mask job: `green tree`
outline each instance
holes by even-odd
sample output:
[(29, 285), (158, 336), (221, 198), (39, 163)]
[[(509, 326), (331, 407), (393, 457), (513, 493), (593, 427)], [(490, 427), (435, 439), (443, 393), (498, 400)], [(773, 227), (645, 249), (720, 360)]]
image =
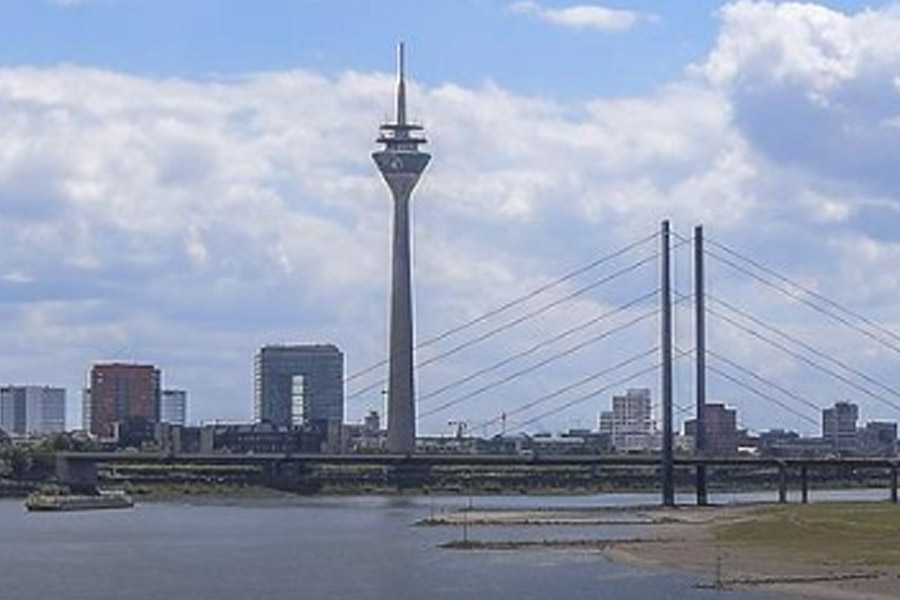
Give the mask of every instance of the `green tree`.
[(13, 479), (23, 479), (31, 467), (32, 463), (32, 457), (29, 450), (20, 446), (10, 444), (0, 448), (0, 474), (7, 476)]

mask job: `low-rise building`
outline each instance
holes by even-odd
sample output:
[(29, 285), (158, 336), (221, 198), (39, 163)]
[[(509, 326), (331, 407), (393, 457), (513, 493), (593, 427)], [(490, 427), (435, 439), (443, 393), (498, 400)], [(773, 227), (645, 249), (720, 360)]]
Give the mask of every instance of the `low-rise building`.
[(327, 433), (324, 427), (309, 426), (303, 427), (286, 427), (265, 422), (250, 424), (206, 425), (201, 428), (200, 452), (205, 453), (227, 452), (238, 454), (250, 454), (273, 453), (277, 454), (298, 453), (321, 453)]
[(799, 432), (780, 429), (774, 429), (761, 432), (758, 437), (757, 444), (760, 455), (774, 457), (820, 457), (835, 454), (831, 443), (818, 437), (810, 438), (801, 437)]
[(384, 448), (386, 437), (386, 432), (380, 428), (380, 414), (376, 411), (370, 411), (366, 416), (361, 424), (343, 424), (341, 439), (343, 452), (356, 453), (368, 453), (380, 451)]

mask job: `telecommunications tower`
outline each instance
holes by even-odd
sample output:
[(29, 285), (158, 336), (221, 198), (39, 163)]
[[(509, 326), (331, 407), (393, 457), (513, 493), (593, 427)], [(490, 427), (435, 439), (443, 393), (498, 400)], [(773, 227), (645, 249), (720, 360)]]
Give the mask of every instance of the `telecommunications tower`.
[(387, 411), (387, 450), (392, 453), (409, 454), (415, 452), (415, 433), (416, 425), (413, 363), (414, 336), (411, 279), (410, 220), (409, 208), (412, 192), (430, 159), (430, 155), (419, 150), (419, 145), (426, 143), (426, 139), (420, 133), (422, 126), (407, 121), (404, 63), (404, 46), (401, 42), (398, 47), (398, 77), (395, 122), (382, 124), (376, 142), (384, 145), (383, 149), (374, 153), (373, 158), (393, 196), (392, 265), (391, 305), (389, 327), (389, 371)]

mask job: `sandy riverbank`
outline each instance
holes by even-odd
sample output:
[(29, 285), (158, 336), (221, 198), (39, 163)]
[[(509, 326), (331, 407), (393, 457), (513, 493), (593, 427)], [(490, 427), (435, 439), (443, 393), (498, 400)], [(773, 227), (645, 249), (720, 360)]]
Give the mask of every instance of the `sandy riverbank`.
[[(716, 532), (731, 524), (753, 522), (765, 518), (765, 510), (758, 507), (725, 507), (703, 508), (690, 507), (674, 509), (653, 509), (642, 514), (663, 524), (653, 530), (657, 543), (626, 542), (614, 545), (603, 552), (612, 560), (640, 566), (664, 566), (702, 573), (712, 583), (718, 581), (726, 588), (760, 589), (825, 600), (897, 600), (900, 596), (900, 567), (867, 564), (850, 560), (837, 560), (828, 556), (830, 552), (800, 554), (773, 547), (723, 542)], [(847, 543), (836, 534), (832, 544)]]
[[(711, 587), (717, 585), (724, 589), (750, 589), (785, 593), (794, 596), (828, 600), (900, 600), (900, 567), (896, 564), (874, 564), (870, 561), (834, 557), (827, 547), (800, 552), (756, 543), (750, 544), (728, 541), (721, 533), (737, 523), (752, 528), (771, 520), (770, 507), (752, 506), (714, 507), (650, 508), (627, 512), (596, 509), (533, 511), (465, 511), (443, 515), (423, 524), (438, 525), (538, 525), (596, 525), (641, 524), (634, 537), (624, 540), (597, 540), (592, 544), (581, 541), (571, 546), (572, 550), (595, 550), (614, 561), (645, 568), (665, 567), (699, 572)], [(473, 550), (510, 549), (517, 548), (491, 544)], [(565, 542), (555, 541), (546, 548), (559, 550), (568, 548)], [(830, 544), (849, 544), (850, 540), (836, 535)], [(526, 543), (520, 549), (533, 549), (542, 545)], [(853, 540), (861, 545), (867, 540)]]

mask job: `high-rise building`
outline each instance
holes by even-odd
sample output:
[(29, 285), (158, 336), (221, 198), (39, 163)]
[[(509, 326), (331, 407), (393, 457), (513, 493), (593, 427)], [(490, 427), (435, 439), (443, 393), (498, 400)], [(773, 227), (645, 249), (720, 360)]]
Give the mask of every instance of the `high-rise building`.
[(825, 442), (830, 444), (834, 451), (841, 453), (852, 453), (858, 450), (857, 425), (859, 414), (859, 406), (851, 402), (836, 402), (834, 406), (823, 410), (822, 415), (822, 435)]
[(411, 229), (409, 210), (412, 192), (430, 159), (430, 155), (418, 149), (427, 141), (420, 133), (423, 127), (407, 120), (403, 43), (398, 47), (398, 78), (395, 122), (383, 124), (376, 142), (385, 146), (382, 150), (375, 152), (372, 156), (391, 192), (394, 206), (393, 215), (391, 306), (389, 328), (389, 365), (386, 449), (390, 452), (406, 454), (414, 452), (416, 430), (414, 380), (414, 336), (412, 298), (410, 237)]
[(89, 386), (82, 389), (82, 429), (86, 432), (90, 432), (91, 426), (91, 395)]
[(15, 433), (24, 434), (26, 431), (26, 410), (24, 389), (17, 390), (11, 387), (0, 388), (0, 427), (8, 433)]
[(85, 398), (89, 406), (89, 432), (103, 438), (115, 437), (116, 433), (115, 423), (138, 419), (153, 423), (159, 421), (159, 414), (161, 393), (160, 386), (161, 373), (159, 369), (151, 365), (126, 364), (122, 363), (94, 364), (90, 373), (90, 386)]
[(46, 386), (5, 386), (0, 389), (0, 427), (9, 433), (22, 434), (43, 434), (63, 432), (65, 428), (65, 389)]
[[(722, 404), (708, 403), (705, 407), (704, 415), (705, 421), (705, 453), (712, 456), (720, 456), (738, 453), (738, 445), (737, 415), (736, 410), (727, 408)], [(696, 439), (697, 422), (694, 418), (685, 423), (685, 434)]]
[(161, 396), (159, 422), (181, 425), (186, 425), (187, 409), (187, 392), (183, 390), (167, 389), (162, 391)]
[(256, 353), (255, 363), (254, 417), (257, 422), (267, 422), (282, 426), (333, 423), (340, 425), (343, 421), (344, 401), (344, 354), (333, 344), (316, 345), (266, 345)]
[(898, 428), (896, 422), (878, 421), (874, 421), (868, 423), (858, 431), (859, 449), (861, 454), (871, 456), (896, 456), (897, 452), (897, 434)]
[(626, 394), (621, 396), (614, 396), (612, 400), (612, 410), (601, 412), (599, 426), (600, 433), (609, 435), (613, 447), (619, 452), (644, 452), (652, 450), (655, 445), (655, 429), (653, 420), (650, 390), (645, 388), (628, 389)]

